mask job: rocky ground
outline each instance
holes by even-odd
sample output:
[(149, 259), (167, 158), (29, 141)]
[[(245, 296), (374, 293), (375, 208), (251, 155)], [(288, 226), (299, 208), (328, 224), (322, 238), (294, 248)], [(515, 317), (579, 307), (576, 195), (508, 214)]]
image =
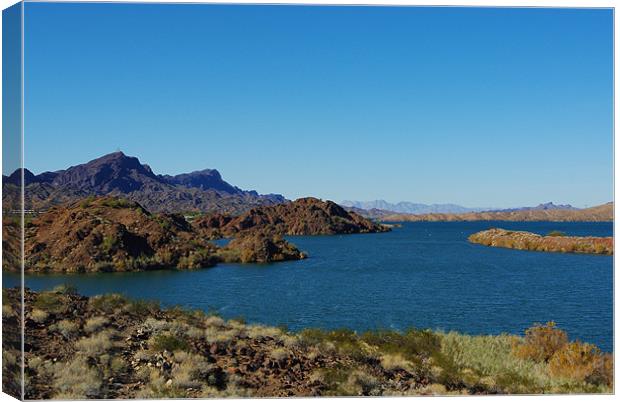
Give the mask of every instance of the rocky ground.
[(543, 236), (537, 234), (524, 231), (510, 231), (502, 229), (491, 229), (472, 234), (467, 238), (470, 242), (493, 247), (502, 247), (523, 250), (553, 252), (584, 253), (613, 255), (613, 237), (587, 237), (567, 236), (560, 232), (551, 233), (551, 235)]
[[(25, 291), (25, 399), (240, 397), (244, 396), (385, 395), (608, 392), (613, 389), (613, 359), (591, 345), (567, 341), (566, 334), (551, 324), (533, 327), (523, 336), (476, 336), (415, 330), (402, 332), (378, 331), (359, 334), (347, 330), (325, 331), (310, 329), (291, 334), (286, 329), (247, 324), (240, 320), (225, 320), (216, 315), (176, 308), (163, 310), (154, 303), (128, 300), (118, 295), (84, 297), (67, 288), (62, 287), (50, 292)], [(20, 295), (18, 289), (4, 289), (3, 294), (3, 328), (4, 332), (3, 375), (3, 390), (18, 392), (19, 379), (10, 374), (19, 372), (19, 343), (6, 332), (18, 325)]]

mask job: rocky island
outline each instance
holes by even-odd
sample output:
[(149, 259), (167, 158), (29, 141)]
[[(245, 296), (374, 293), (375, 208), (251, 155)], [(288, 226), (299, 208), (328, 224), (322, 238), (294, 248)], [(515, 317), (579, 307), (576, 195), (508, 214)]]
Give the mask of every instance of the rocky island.
[[(221, 262), (269, 262), (305, 258), (305, 254), (280, 237), (267, 232), (251, 231), (224, 247), (218, 247), (204, 238), (181, 215), (164, 213), (152, 214), (136, 202), (121, 198), (107, 196), (86, 198), (76, 202), (54, 207), (42, 214), (27, 221), (25, 225), (25, 272), (93, 272), (145, 270), (169, 268), (189, 269), (209, 267)], [(19, 269), (18, 258), (10, 253), (18, 250), (17, 224), (7, 219), (3, 229), (10, 235), (5, 237), (4, 253), (10, 252), (3, 259), (3, 269), (15, 271)]]
[(195, 220), (193, 224), (204, 233), (209, 236), (233, 236), (241, 232), (258, 229), (263, 230), (267, 229), (281, 235), (326, 235), (385, 232), (390, 231), (389, 227), (363, 217), (354, 212), (348, 211), (332, 201), (325, 201), (312, 197), (307, 197), (271, 206), (265, 206), (253, 208), (248, 211), (237, 216), (226, 214), (208, 214)]
[(578, 253), (602, 254), (613, 255), (613, 237), (590, 237), (566, 236), (559, 232), (552, 233), (546, 236), (524, 231), (512, 231), (501, 229), (490, 229), (470, 235), (468, 239), (470, 242), (493, 247), (499, 247), (523, 250), (553, 252)]
[[(473, 336), (424, 330), (355, 332), (348, 330), (325, 331), (311, 328), (294, 334), (285, 329), (246, 323), (240, 320), (225, 320), (215, 314), (177, 308), (162, 310), (156, 303), (130, 300), (115, 294), (87, 297), (76, 294), (72, 288), (61, 287), (47, 292), (24, 291), (25, 307), (25, 399), (191, 398), (318, 396), (459, 395), (521, 393), (613, 393), (613, 357), (591, 345), (577, 341), (569, 342), (566, 334), (551, 323), (530, 328), (523, 337), (511, 335)], [(22, 315), (14, 307), (20, 304), (21, 290), (3, 289), (2, 327), (4, 340), (3, 373), (19, 373), (19, 330)], [(21, 387), (15, 375), (3, 375), (3, 390), (19, 396)]]

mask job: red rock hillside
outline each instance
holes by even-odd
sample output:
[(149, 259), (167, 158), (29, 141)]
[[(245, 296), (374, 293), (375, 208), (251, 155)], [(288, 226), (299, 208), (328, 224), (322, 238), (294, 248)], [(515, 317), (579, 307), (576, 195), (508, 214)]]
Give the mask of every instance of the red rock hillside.
[(245, 213), (235, 217), (223, 214), (213, 214), (196, 219), (193, 223), (198, 229), (213, 236), (221, 235), (226, 236), (232, 236), (237, 233), (253, 229), (268, 228), (281, 235), (325, 235), (381, 232), (390, 231), (389, 227), (376, 223), (353, 212), (348, 212), (337, 204), (331, 201), (323, 201), (317, 198), (307, 197), (291, 202), (277, 205), (254, 208)]

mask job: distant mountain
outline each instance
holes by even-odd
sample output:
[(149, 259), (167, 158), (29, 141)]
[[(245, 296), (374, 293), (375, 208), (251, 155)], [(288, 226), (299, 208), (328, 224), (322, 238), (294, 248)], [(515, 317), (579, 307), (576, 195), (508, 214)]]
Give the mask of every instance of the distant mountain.
[[(168, 212), (191, 211), (240, 213), (256, 206), (279, 204), (287, 200), (281, 195), (273, 194), (261, 195), (254, 191), (244, 191), (224, 181), (217, 170), (209, 169), (175, 176), (154, 174), (149, 166), (141, 163), (136, 157), (127, 156), (121, 152), (115, 152), (76, 166), (54, 172), (45, 172), (37, 176), (24, 168), (24, 173), (26, 209), (44, 210), (51, 206), (89, 196), (113, 195), (122, 196), (139, 203), (152, 212)], [(18, 205), (21, 171), (17, 170), (9, 176), (3, 176), (3, 205)]]
[(486, 210), (490, 208), (469, 208), (454, 204), (427, 204), (407, 202), (390, 203), (384, 200), (365, 201), (355, 201), (345, 200), (340, 203), (341, 206), (356, 208), (366, 210), (375, 210), (390, 211), (398, 213), (417, 214), (440, 213), (457, 213), (474, 212)]
[(526, 207), (505, 209), (489, 210), (496, 212), (504, 212), (525, 211), (548, 210), (577, 210), (579, 209), (574, 207), (569, 204), (561, 204), (557, 205), (552, 202), (548, 202), (546, 203), (542, 203), (534, 207)]
[(428, 214), (395, 214), (381, 217), (381, 220), (387, 222), (414, 221), (545, 221), (568, 222), (590, 221), (595, 222), (613, 221), (614, 217), (614, 208), (613, 201), (605, 204), (594, 207), (582, 209), (570, 208), (539, 208), (537, 207), (524, 210), (471, 212), (459, 214), (436, 213)]

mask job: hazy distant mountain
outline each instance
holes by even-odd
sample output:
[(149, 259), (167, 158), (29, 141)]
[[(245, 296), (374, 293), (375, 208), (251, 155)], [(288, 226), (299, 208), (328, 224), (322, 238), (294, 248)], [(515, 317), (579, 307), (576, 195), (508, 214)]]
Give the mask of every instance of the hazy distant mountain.
[(552, 202), (548, 202), (546, 203), (542, 203), (534, 207), (525, 207), (517, 208), (501, 209), (491, 210), (497, 212), (504, 212), (525, 211), (548, 210), (577, 210), (579, 209), (574, 207), (569, 204), (561, 204), (557, 205)]
[[(255, 191), (244, 191), (224, 181), (217, 170), (209, 169), (174, 176), (154, 174), (148, 165), (140, 163), (138, 158), (127, 156), (121, 152), (115, 152), (76, 166), (54, 172), (45, 172), (37, 176), (24, 168), (24, 174), (26, 209), (46, 209), (54, 205), (91, 195), (120, 195), (140, 203), (146, 208), (154, 212), (169, 212), (194, 211), (239, 213), (256, 206), (279, 204), (287, 200), (281, 195), (275, 194), (260, 195)], [(21, 180), (21, 171), (17, 170), (9, 176), (3, 176), (3, 205), (19, 205), (19, 187)]]
[(613, 221), (614, 217), (614, 207), (613, 202), (594, 207), (582, 209), (570, 208), (555, 208), (533, 207), (525, 210), (471, 212), (459, 214), (442, 213), (424, 214), (395, 214), (381, 217), (381, 220), (388, 222), (413, 221), (563, 221), (573, 222), (584, 221), (593, 221), (598, 222)]
[(490, 208), (469, 208), (454, 204), (427, 204), (407, 202), (390, 203), (384, 200), (364, 201), (354, 201), (346, 200), (339, 203), (345, 207), (350, 207), (368, 210), (373, 210), (391, 211), (399, 213), (416, 214), (439, 213), (454, 213), (477, 212), (487, 210)]

